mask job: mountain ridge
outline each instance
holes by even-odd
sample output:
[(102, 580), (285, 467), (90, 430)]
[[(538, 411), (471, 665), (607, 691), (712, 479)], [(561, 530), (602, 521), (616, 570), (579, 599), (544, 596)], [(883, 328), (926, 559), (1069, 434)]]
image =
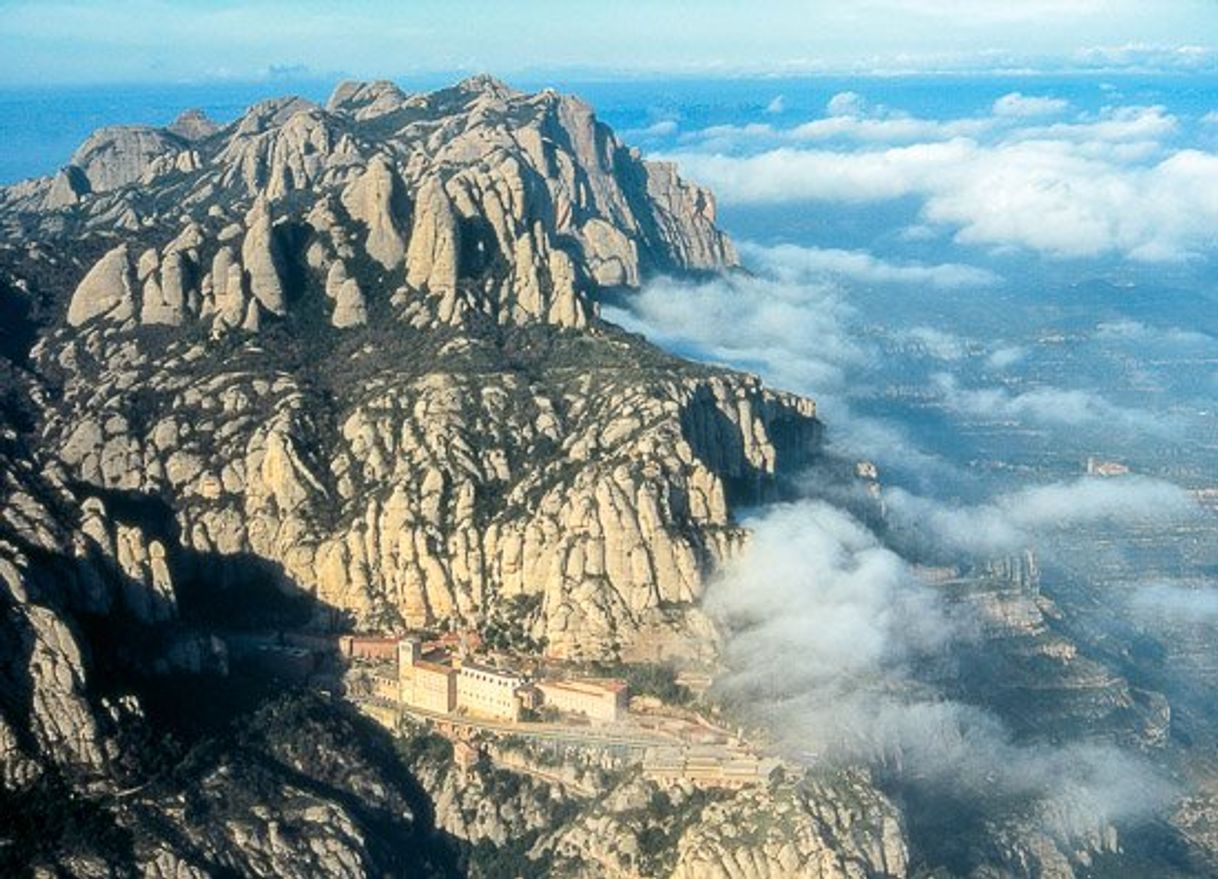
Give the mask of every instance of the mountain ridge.
[[(799, 826), (798, 846), (759, 830), (748, 857), (815, 875), (903, 872), (907, 857), (899, 816), (861, 771), (791, 782), (728, 805), (680, 791), (650, 832), (636, 820), (662, 793), (627, 772), (592, 812), (571, 789), (482, 766), (463, 776), (419, 734), (393, 743), (333, 696), (270, 696), (280, 685), (231, 666), (228, 627), (312, 624), (314, 630), (499, 625), (556, 657), (577, 660), (684, 655), (705, 660), (715, 634), (696, 604), (706, 577), (746, 539), (731, 506), (780, 495), (784, 479), (821, 451), (813, 402), (765, 389), (756, 377), (680, 361), (597, 317), (601, 289), (631, 289), (655, 271), (725, 271), (736, 262), (729, 240), (715, 228), (709, 194), (639, 160), (574, 99), (521, 95), (486, 77), (423, 97), (379, 84), (340, 86), (329, 110), (292, 99), (266, 101), (219, 131), (193, 116), (186, 133), (110, 128), (90, 139), (60, 174), (0, 190), (0, 295), (22, 331), (4, 339), (0, 601), (5, 606), (0, 671), (0, 811), (33, 817), (6, 825), (0, 861), (18, 871), (80, 875), (495, 875), (496, 863), (578, 875), (731, 872), (735, 848), (719, 838), (737, 808)], [(364, 148), (345, 127), (358, 115), (384, 139), (405, 129), (418, 150)], [(657, 832), (689, 841), (673, 851), (654, 849)], [(839, 815), (830, 791), (860, 805)]]
[[(938, 820), (966, 812), (953, 801), (927, 819), (899, 806), (911, 790), (885, 768), (791, 763), (765, 787), (719, 798), (680, 787), (666, 791), (608, 760), (589, 800), (586, 758), (575, 759), (580, 785), (529, 776), (527, 748), (524, 770), (458, 767), (450, 749), (415, 730), (391, 743), (338, 696), (270, 696), (279, 685), (234, 664), (247, 632), (472, 630), (574, 670), (670, 660), (713, 669), (722, 633), (700, 606), (706, 585), (750, 540), (735, 511), (840, 477), (870, 500), (860, 516), (884, 532), (874, 468), (843, 466), (826, 452), (814, 401), (767, 388), (757, 376), (674, 357), (599, 317), (598, 301), (624, 301), (656, 274), (724, 277), (740, 270), (707, 193), (625, 147), (577, 99), (520, 93), (485, 77), (425, 95), (408, 95), (389, 82), (339, 84), (326, 107), (293, 98), (265, 100), (222, 128), (189, 113), (166, 129), (103, 129), (60, 174), (0, 189), (0, 303), (6, 316), (0, 394), (6, 501), (0, 521), (0, 599), (7, 610), (0, 667), (0, 807), (54, 818), (46, 846), (73, 875), (92, 875), (115, 849), (147, 875), (200, 875), (213, 869), (296, 875), (401, 871), (407, 852), (424, 875), (478, 874), (554, 869), (570, 875), (738, 875), (881, 876), (908, 875), (916, 856), (1014, 875), (1074, 876), (1072, 865), (1117, 852), (1116, 831), (1102, 821), (1064, 823), (1034, 802), (968, 812), (977, 838), (942, 840)], [(937, 682), (955, 698), (993, 698), (995, 680), (1012, 711), (1035, 693), (1055, 707), (1035, 715), (1066, 736), (1081, 717), (1138, 747), (1161, 747), (1169, 719), (1165, 704), (1085, 657), (1059, 632), (1030, 557), (970, 572), (953, 590), (955, 605), (984, 624), (967, 674)], [(104, 820), (106, 845), (89, 847), (71, 835), (83, 821)], [(84, 794), (87, 812), (60, 815), (60, 802)], [(43, 850), (28, 826), (14, 850)]]
[[(729, 516), (728, 494), (758, 499), (778, 477), (780, 453), (797, 462), (816, 453), (820, 429), (812, 402), (764, 390), (754, 378), (680, 364), (597, 319), (597, 291), (634, 288), (655, 271), (716, 272), (736, 266), (734, 247), (714, 225), (713, 197), (621, 144), (581, 101), (549, 91), (526, 96), (489, 77), (473, 77), (439, 92), (410, 96), (388, 83), (340, 83), (324, 108), (294, 97), (263, 101), (222, 129), (202, 124), (194, 141), (164, 129), (109, 127), (90, 136), (61, 175), (2, 190), (0, 220), (6, 230), (117, 241), (75, 283), (65, 322), (33, 351), (40, 371), (63, 376), (66, 399), (47, 425), (47, 439), (86, 483), (174, 496), (187, 539), (228, 552), (251, 551), (283, 563), (291, 579), (362, 618), (396, 610), (405, 625), (476, 621), (489, 612), (488, 592), (542, 595), (542, 610), (527, 626), (558, 655), (616, 656), (641, 632), (697, 632), (682, 649), (697, 651), (710, 632), (694, 606), (706, 574), (744, 538)], [(224, 425), (195, 412), (195, 424), (227, 431), (224, 453), (211, 459), (181, 434), (181, 416), (161, 417), (143, 436), (122, 427), (134, 388), (154, 410), (205, 407), (222, 383), (235, 418)], [(320, 362), (339, 356), (358, 382), (305, 387), (296, 375), (263, 384), (252, 373), (280, 370), (290, 348)], [(126, 365), (120, 381), (82, 382), (91, 362)], [(73, 204), (60, 205), (64, 174), (88, 185)], [(234, 346), (254, 368), (234, 376), (221, 363)], [(402, 355), (380, 372), (377, 344)], [(270, 429), (240, 411), (265, 406)], [(328, 533), (315, 526), (337, 516), (345, 529)], [(427, 350), (428, 369), (402, 364)], [(166, 346), (159, 349), (140, 340), (156, 330)], [(174, 401), (156, 400), (165, 385), (175, 385)], [(446, 441), (469, 429), (463, 450)], [(361, 507), (356, 498), (393, 490)], [(607, 432), (597, 412), (615, 413)], [(364, 334), (366, 351), (344, 336)], [(182, 395), (182, 383), (208, 385)]]

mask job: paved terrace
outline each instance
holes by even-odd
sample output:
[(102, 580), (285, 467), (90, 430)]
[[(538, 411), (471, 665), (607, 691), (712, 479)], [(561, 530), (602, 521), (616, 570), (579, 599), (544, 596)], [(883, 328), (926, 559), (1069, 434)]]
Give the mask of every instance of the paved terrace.
[(503, 734), (589, 747), (621, 748), (640, 750), (656, 747), (680, 745), (683, 739), (673, 734), (648, 731), (625, 725), (578, 726), (570, 724), (535, 722), (517, 722), (488, 719), (467, 715), (432, 712), (384, 699), (366, 697), (353, 700), (358, 704), (372, 706), (380, 711), (420, 720), (428, 720), (458, 728), (482, 730)]

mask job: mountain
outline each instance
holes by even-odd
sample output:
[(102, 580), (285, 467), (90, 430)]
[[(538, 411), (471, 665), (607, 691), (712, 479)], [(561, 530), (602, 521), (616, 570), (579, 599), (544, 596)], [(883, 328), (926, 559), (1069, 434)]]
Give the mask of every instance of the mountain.
[[(608, 661), (713, 654), (715, 633), (697, 605), (708, 576), (746, 540), (732, 509), (782, 494), (784, 480), (820, 454), (821, 429), (812, 401), (768, 390), (755, 377), (684, 362), (599, 319), (597, 301), (635, 289), (650, 275), (735, 271), (735, 250), (716, 225), (712, 195), (623, 145), (580, 100), (554, 93), (522, 94), (487, 76), (411, 96), (389, 83), (342, 83), (324, 107), (292, 97), (263, 102), (224, 127), (191, 110), (167, 128), (114, 126), (93, 133), (58, 174), (0, 189), (0, 299), (3, 309), (0, 589), (0, 864), (8, 875), (512, 875), (557, 870), (566, 875), (735, 875), (739, 856), (771, 875), (903, 875), (907, 858), (899, 814), (860, 769), (790, 780), (736, 796), (660, 788), (625, 769), (606, 775), (594, 801), (578, 787), (483, 765), (462, 776), (444, 740), (392, 738), (332, 692), (299, 692), (241, 662), (229, 646), (256, 629), (401, 631), (418, 626), (493, 628), (555, 660)], [(743, 814), (758, 823), (749, 841), (731, 839)]]
[[(57, 174), (0, 189), (0, 603), (0, 873), (22, 875), (193, 877), (243, 875), (830, 877), (941, 875), (1073, 877), (1121, 855), (1117, 831), (1087, 811), (1021, 794), (979, 803), (888, 778), (890, 766), (785, 764), (764, 783), (738, 790), (657, 783), (610, 748), (596, 756), (491, 738), (473, 764), (423, 728), (392, 735), (354, 709), (336, 657), (303, 690), (250, 659), (269, 638), (317, 638), (341, 632), (474, 631), (533, 660), (574, 668), (655, 671), (658, 659), (713, 671), (722, 636), (699, 603), (710, 578), (749, 541), (738, 510), (787, 497), (814, 466), (817, 480), (855, 472), (827, 455), (813, 401), (766, 388), (756, 376), (676, 358), (599, 317), (599, 302), (623, 300), (653, 276), (704, 277), (741, 273), (731, 241), (716, 227), (713, 196), (621, 143), (581, 100), (549, 91), (527, 95), (482, 75), (430, 94), (408, 94), (389, 82), (342, 83), (323, 107), (294, 97), (261, 102), (226, 126), (190, 110), (166, 128), (111, 126), (93, 133)], [(942, 591), (960, 612), (981, 621), (978, 640), (934, 670), (938, 698), (990, 705), (1017, 736), (1069, 739), (1083, 726), (1136, 749), (1162, 748), (1170, 719), (1165, 704), (1071, 642), (1029, 556), (954, 574)], [(798, 753), (798, 733), (762, 729), (746, 711), (719, 720)]]
[(49, 297), (72, 288), (66, 312), (32, 353), (33, 365), (61, 388), (42, 439), (86, 485), (167, 498), (187, 544), (200, 554), (249, 554), (278, 563), (291, 583), (366, 626), (480, 622), (513, 598), (533, 609), (519, 623), (554, 656), (610, 657), (693, 633), (693, 650), (706, 634), (693, 609), (707, 571), (741, 544), (728, 504), (766, 497), (780, 474), (815, 454), (820, 432), (812, 402), (765, 390), (754, 378), (684, 364), (596, 319), (596, 297), (638, 285), (650, 273), (720, 271), (735, 266), (735, 250), (715, 225), (711, 194), (678, 178), (672, 166), (643, 162), (573, 97), (520, 94), (485, 76), (432, 94), (408, 96), (389, 83), (341, 84), (324, 109), (295, 98), (260, 103), (230, 126), (176, 123), (168, 129), (105, 128), (90, 137), (58, 176), (8, 189), (3, 212), (14, 274)]

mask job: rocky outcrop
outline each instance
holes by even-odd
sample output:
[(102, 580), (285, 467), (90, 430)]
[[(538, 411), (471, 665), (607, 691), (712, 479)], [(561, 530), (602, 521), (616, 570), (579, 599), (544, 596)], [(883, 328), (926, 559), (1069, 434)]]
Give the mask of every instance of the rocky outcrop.
[(843, 777), (707, 795), (690, 787), (657, 788), (638, 780), (613, 789), (568, 824), (543, 836), (533, 850), (551, 855), (556, 873), (575, 877), (609, 876), (624, 879), (658, 876), (685, 879), (747, 877), (751, 879), (901, 877), (907, 875), (909, 859), (899, 815), (893, 806), (861, 777)]
[[(399, 765), (395, 776), (390, 749), (346, 708), (311, 699), (269, 704), (240, 721), (240, 746), (165, 727), (144, 709), (149, 679), (178, 673), (171, 686), (190, 704), (195, 687), (209, 687), (207, 662), (190, 661), (189, 641), (169, 637), (180, 591), (170, 564), (181, 564), (181, 554), (93, 496), (79, 498), (69, 486), (67, 473), (55, 461), (39, 462), (11, 427), (10, 398), (0, 408), (0, 601), (0, 809), (5, 814), (0, 874), (205, 876), (220, 873), (273, 876), (437, 875), (443, 871), (444, 848), (413, 817), (418, 798)], [(168, 743), (168, 735), (196, 735), (190, 758)], [(226, 722), (231, 708), (213, 696), (208, 707)], [(249, 687), (249, 680), (232, 680), (223, 686)]]
[(200, 141), (208, 138), (220, 131), (220, 127), (200, 109), (191, 109), (183, 112), (167, 127), (167, 131), (187, 141)]
[[(50, 609), (32, 604), (21, 567), (29, 564), (28, 560), (18, 557), (10, 559), (0, 558), (0, 585), (4, 587), (3, 601), (14, 610), (6, 621), (4, 649), (7, 669), (4, 691), (20, 697), (30, 708), (27, 718), (6, 716), (2, 725), (9, 743), (0, 756), (6, 788), (26, 786), (49, 766), (62, 766), (75, 772), (96, 773), (103, 769), (107, 760), (107, 743), (93, 714), (80, 645), (64, 621)], [(28, 735), (26, 749), (19, 746), (18, 732)]]
[(715, 225), (715, 203), (709, 191), (681, 179), (677, 174), (676, 165), (671, 163), (652, 163), (647, 166), (646, 190), (649, 200), (658, 207), (654, 214), (656, 236), (667, 245), (661, 251), (666, 250), (673, 254), (675, 263), (701, 269), (713, 269), (719, 266), (735, 264), (738, 258), (730, 241), (717, 232)]
[(377, 118), (400, 109), (409, 102), (409, 97), (395, 84), (389, 81), (382, 80), (371, 82), (349, 81), (341, 82), (335, 89), (326, 104), (326, 110), (347, 115), (359, 121), (364, 121)]
[(136, 314), (130, 263), (127, 245), (121, 244), (105, 254), (82, 279), (71, 298), (66, 318), (68, 325), (77, 326), (100, 317), (119, 322), (130, 320)]
[[(61, 455), (83, 479), (103, 487), (175, 496), (183, 535), (197, 552), (252, 553), (282, 563), (294, 581), (330, 604), (370, 619), (389, 606), (404, 624), (476, 623), (500, 612), (502, 601), (521, 595), (536, 609), (521, 623), (557, 656), (605, 656), (660, 642), (687, 652), (704, 652), (708, 628), (696, 609), (708, 573), (739, 548), (744, 533), (731, 521), (729, 500), (765, 498), (784, 470), (816, 454), (820, 432), (810, 403), (763, 390), (754, 379), (674, 375), (670, 360), (642, 372), (629, 362), (605, 362), (596, 375), (568, 369), (582, 351), (613, 351), (572, 341), (560, 345), (530, 383), (509, 371), (472, 371), (453, 355), (427, 355), (422, 372), (378, 372), (340, 381), (331, 403), (289, 374), (268, 382), (271, 361), (233, 373), (222, 354), (191, 345), (174, 344), (155, 360), (130, 347), (115, 378), (72, 394), (74, 415), (53, 421)], [(127, 387), (164, 400), (159, 417), (138, 430), (122, 415), (130, 398)], [(336, 299), (332, 321), (358, 323), (343, 301), (356, 286), (337, 262), (328, 274)], [(80, 341), (71, 341), (60, 357), (69, 364), (82, 355)]]
[[(671, 165), (648, 163), (623, 145), (580, 100), (548, 91), (529, 96), (488, 77), (474, 77), (446, 90), (411, 97), (389, 83), (343, 83), (324, 108), (294, 97), (262, 102), (226, 128), (215, 130), (206, 118), (187, 114), (168, 129), (106, 128), (88, 141), (61, 175), (0, 190), (0, 235), (7, 215), (76, 232), (148, 229), (182, 221), (182, 210), (210, 237), (228, 243), (225, 233), (243, 210), (254, 237), (240, 261), (250, 276), (248, 293), (260, 302), (257, 316), (244, 313), (237, 325), (259, 323), (262, 315), (284, 316), (286, 305), (274, 291), (301, 246), (320, 282), (333, 258), (372, 260), (384, 270), (381, 291), (362, 286), (363, 294), (395, 301), (407, 321), (457, 325), (487, 317), (499, 324), (545, 323), (574, 328), (586, 326), (592, 310), (588, 297), (603, 288), (637, 287), (648, 273), (719, 269), (737, 262), (731, 244), (714, 226), (714, 204), (709, 192), (679, 179)], [(272, 215), (291, 235), (267, 248)], [(312, 241), (294, 237), (302, 224), (313, 230)], [(226, 287), (225, 279), (212, 277), (213, 292)], [(151, 312), (163, 316), (165, 306), (154, 299)], [(405, 278), (394, 273), (405, 262)]]
[(106, 192), (148, 179), (164, 171), (178, 166), (179, 162), (189, 163), (191, 159), (179, 160), (180, 155), (189, 157), (189, 145), (178, 136), (166, 130), (142, 126), (110, 126), (94, 132), (73, 154), (70, 164), (82, 172), (93, 192)]
[[(110, 251), (81, 281), (67, 313), (69, 328), (38, 347), (37, 362), (66, 376), (65, 397), (48, 422), (48, 440), (79, 478), (98, 487), (170, 497), (183, 543), (199, 554), (247, 554), (273, 562), (299, 587), (362, 620), (393, 618), (401, 625), (482, 624), (504, 612), (505, 602), (531, 609), (519, 625), (557, 656), (593, 658), (666, 650), (703, 656), (711, 630), (696, 607), (706, 579), (744, 540), (729, 504), (768, 496), (784, 473), (817, 453), (820, 432), (811, 403), (767, 391), (749, 377), (692, 371), (597, 321), (590, 295), (600, 288), (640, 285), (648, 271), (717, 268), (734, 261), (705, 194), (625, 149), (583, 102), (551, 92), (524, 95), (487, 76), (411, 98), (384, 84), (341, 85), (325, 109), (295, 98), (263, 102), (219, 132), (192, 116), (158, 138), (104, 134), (111, 151), (134, 150), (115, 165), (147, 168), (152, 147), (199, 150), (200, 168), (145, 186), (137, 202), (173, 205), (173, 214), (144, 218), (136, 268), (125, 245)], [(134, 196), (117, 173), (77, 208), (87, 229)], [(280, 334), (270, 348), (254, 343), (233, 368), (229, 336), (260, 335), (274, 325)], [(122, 335), (138, 325), (177, 328), (178, 337)], [(149, 546), (126, 550), (141, 566), (155, 558)]]
[(334, 308), (331, 318), (332, 325), (338, 328), (345, 328), (363, 325), (367, 323), (367, 306), (362, 292), (356, 280), (348, 277), (338, 286), (334, 296), (335, 301)]
[(72, 165), (68, 165), (56, 173), (51, 183), (44, 202), (44, 207), (49, 210), (54, 210), (68, 207), (78, 204), (84, 195), (90, 192), (90, 183), (82, 170)]
[(281, 259), (274, 233), (271, 209), (266, 199), (258, 198), (245, 219), (246, 230), (242, 244), (241, 257), (251, 294), (269, 313), (282, 316), (286, 311), (286, 302), (281, 275)]
[(143, 281), (143, 297), (140, 320), (144, 324), (159, 324), (177, 326), (183, 322), (185, 316), (186, 294), (186, 269), (181, 251), (171, 250), (160, 267), (159, 280), (155, 271), (157, 255), (154, 251), (149, 251), (144, 255), (149, 258), (145, 270), (145, 260), (142, 256), (138, 278)]
[(456, 217), (442, 183), (437, 178), (429, 178), (420, 188), (416, 197), (409, 249), (406, 256), (406, 283), (409, 287), (430, 293), (440, 301), (439, 317), (442, 322), (450, 322), (455, 315), (460, 243)]
[(350, 170), (360, 164), (359, 150), (353, 138), (334, 119), (311, 103), (298, 98), (284, 98), (263, 102), (254, 106), (239, 120), (222, 132), (219, 151), (215, 154), (212, 171), (203, 175), (209, 182), (193, 187), (190, 200), (205, 203), (216, 188), (238, 190), (251, 197), (263, 193), (271, 199), (279, 199), (291, 192), (344, 181)]
[(209, 278), (212, 295), (215, 327), (221, 330), (239, 326), (244, 318), (247, 307), (244, 272), (231, 247), (222, 246), (217, 251), (213, 259)]
[(768, 786), (738, 790), (700, 790), (688, 784), (661, 785), (612, 769), (613, 760), (594, 751), (569, 748), (558, 761), (552, 754), (538, 764), (535, 756), (490, 747), (474, 767), (459, 771), (448, 758), (437, 760), (431, 755), (448, 747), (436, 741), (427, 761), (415, 760), (411, 766), (435, 803), (437, 826), (480, 851), (495, 851), (502, 860), (514, 859), (517, 874), (626, 879), (728, 877), (847, 879), (908, 876), (910, 859), (899, 812), (860, 771), (778, 779)]
[(677, 843), (677, 864), (671, 879), (730, 879), (737, 876), (753, 879), (782, 879), (800, 877), (811, 879), (833, 876), (905, 876), (910, 866), (900, 814), (860, 773), (846, 773), (826, 778), (809, 778), (802, 785), (776, 793), (749, 790), (707, 808), (699, 821), (683, 833)]
[(352, 217), (364, 223), (368, 230), (364, 243), (365, 251), (386, 269), (393, 269), (400, 264), (405, 254), (405, 240), (400, 225), (407, 211), (406, 200), (397, 176), (388, 160), (383, 156), (376, 156), (343, 193), (343, 204)]

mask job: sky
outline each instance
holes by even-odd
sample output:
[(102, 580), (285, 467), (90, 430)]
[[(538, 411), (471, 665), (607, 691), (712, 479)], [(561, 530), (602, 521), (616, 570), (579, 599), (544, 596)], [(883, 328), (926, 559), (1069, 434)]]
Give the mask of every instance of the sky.
[(739, 2), (735, 0), (659, 0), (618, 4), (587, 0), (490, 2), (427, 0), (336, 3), (307, 0), (250, 2), (175, 0), (0, 0), (0, 85), (136, 83), (222, 79), (370, 77), (486, 70), (502, 76), (556, 72), (613, 75), (649, 74), (726, 75), (860, 71), (885, 72), (996, 69), (1213, 69), (1218, 66), (1218, 3), (1213, 0), (923, 0), (884, 0)]

